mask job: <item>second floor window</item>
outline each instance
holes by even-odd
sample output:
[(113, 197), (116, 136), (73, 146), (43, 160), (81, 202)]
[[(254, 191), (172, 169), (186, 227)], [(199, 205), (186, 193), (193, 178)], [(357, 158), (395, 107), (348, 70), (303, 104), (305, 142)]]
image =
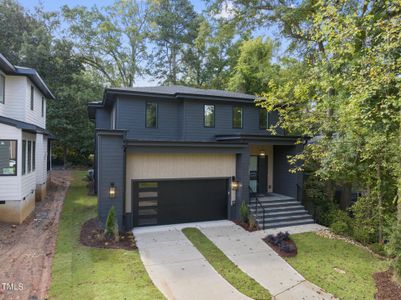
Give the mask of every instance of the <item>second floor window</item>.
[(268, 114), (267, 110), (262, 108), (262, 109), (259, 110), (259, 128), (262, 129), (267, 129), (268, 127), (268, 122), (269, 122), (268, 118)]
[(4, 104), (5, 102), (5, 76), (4, 76), (0, 74), (0, 103)]
[(235, 106), (233, 107), (232, 116), (232, 127), (238, 129), (244, 128), (243, 127), (243, 108), (239, 106)]
[(158, 107), (157, 103), (153, 103), (150, 102), (146, 103), (146, 114), (145, 118), (146, 128), (157, 128), (157, 121)]
[(215, 106), (213, 105), (204, 105), (204, 127), (212, 128), (215, 127)]
[(31, 86), (30, 101), (30, 109), (33, 110), (34, 110), (34, 88), (35, 87)]
[(44, 97), (42, 97), (41, 108), (41, 116), (44, 117), (44, 107), (45, 109), (44, 105), (45, 107), (45, 102)]

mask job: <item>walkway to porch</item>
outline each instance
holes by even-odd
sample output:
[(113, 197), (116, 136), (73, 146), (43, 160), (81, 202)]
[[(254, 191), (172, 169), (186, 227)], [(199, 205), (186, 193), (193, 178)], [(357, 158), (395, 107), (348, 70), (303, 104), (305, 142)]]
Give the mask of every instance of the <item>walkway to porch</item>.
[(263, 194), (251, 194), (249, 205), (251, 214), (255, 217), (261, 229), (276, 228), (308, 224), (314, 224), (314, 221), (300, 202), (293, 198), (285, 195), (274, 193), (267, 193)]

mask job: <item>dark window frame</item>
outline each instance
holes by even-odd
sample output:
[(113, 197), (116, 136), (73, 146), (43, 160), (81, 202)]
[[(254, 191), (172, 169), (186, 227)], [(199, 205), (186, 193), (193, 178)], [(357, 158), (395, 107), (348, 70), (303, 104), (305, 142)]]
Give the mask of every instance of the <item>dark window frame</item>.
[(0, 174), (1, 177), (6, 176), (6, 177), (13, 176), (17, 176), (18, 174), (18, 140), (14, 139), (0, 139), (0, 142), (3, 141), (15, 142), (15, 162), (16, 160), (15, 169), (15, 173), (13, 174)]
[[(159, 106), (157, 102), (146, 102), (145, 107), (145, 128), (156, 129), (158, 128), (158, 122)], [(148, 105), (155, 105), (156, 109), (155, 116), (155, 126), (148, 126)]]
[[(259, 111), (259, 129), (265, 130), (269, 128), (270, 127), (269, 124), (269, 114), (267, 110), (263, 108), (260, 108)], [(264, 111), (266, 114), (264, 122), (266, 123), (266, 126), (261, 126), (261, 113)]]
[(36, 169), (36, 142), (34, 141), (32, 141), (32, 171), (34, 172)]
[(27, 156), (27, 142), (28, 141), (24, 140), (22, 142), (22, 175), (26, 175), (27, 174), (26, 170), (27, 171), (26, 165), (27, 159), (26, 160)]
[(35, 86), (31, 85), (31, 89), (30, 102), (30, 108), (33, 112), (34, 110), (34, 87)]
[[(203, 122), (204, 128), (215, 128), (215, 121), (216, 117), (215, 114), (216, 108), (214, 104), (204, 104), (203, 108), (203, 112), (204, 116), (203, 117)], [(206, 107), (209, 106), (213, 107), (213, 117), (212, 126), (207, 126), (206, 123)]]
[[(239, 106), (237, 105), (232, 107), (232, 128), (235, 129), (243, 129), (244, 125), (244, 110), (242, 106)], [(239, 108), (240, 108), (241, 112), (241, 123), (240, 127), (236, 127), (235, 124), (235, 117), (236, 109)]]
[(42, 97), (41, 110), (41, 116), (43, 119), (44, 115), (44, 105), (45, 101), (44, 97)]
[(29, 175), (32, 171), (32, 141), (30, 140), (28, 140), (27, 147), (27, 166), (28, 164), (27, 172)]
[(5, 104), (5, 88), (6, 90), (5, 81), (5, 77), (4, 75), (0, 73), (0, 84), (4, 85), (3, 86), (2, 95), (1, 95), (2, 97), (2, 101), (0, 98), (0, 104)]

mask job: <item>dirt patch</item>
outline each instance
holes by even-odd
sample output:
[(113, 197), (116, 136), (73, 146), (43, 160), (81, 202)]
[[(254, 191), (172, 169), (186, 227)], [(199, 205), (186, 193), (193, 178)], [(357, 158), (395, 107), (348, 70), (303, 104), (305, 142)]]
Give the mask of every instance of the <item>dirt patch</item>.
[(48, 193), (44, 200), (36, 203), (35, 211), (20, 225), (0, 224), (0, 299), (46, 299), (51, 280), (51, 269), (59, 223), (59, 218), (65, 196), (72, 178), (70, 171), (52, 171), (51, 176), (51, 181), (48, 185)]
[(250, 224), (238, 221), (235, 221), (235, 224), (242, 227), (244, 229), (249, 232), (253, 232), (259, 230), (258, 226), (255, 224), (254, 226), (250, 226)]
[(99, 222), (96, 218), (93, 218), (84, 223), (81, 229), (80, 238), (80, 242), (84, 245), (90, 247), (98, 248), (119, 249), (132, 250), (136, 249), (135, 241), (131, 232), (120, 233), (119, 240), (115, 241), (105, 240), (103, 237), (103, 231), (101, 226)]
[(380, 272), (373, 274), (373, 275), (376, 285), (378, 291), (375, 296), (375, 300), (400, 300), (401, 298), (401, 285), (400, 285), (393, 280), (393, 274), (391, 270), (388, 270), (384, 272)]
[(293, 257), (297, 255), (297, 248), (295, 242), (290, 239), (282, 241), (283, 244), (293, 249), (291, 252), (287, 252), (282, 250), (282, 246), (280, 247), (270, 242), (265, 238), (262, 240), (269, 245), (276, 253), (282, 257)]

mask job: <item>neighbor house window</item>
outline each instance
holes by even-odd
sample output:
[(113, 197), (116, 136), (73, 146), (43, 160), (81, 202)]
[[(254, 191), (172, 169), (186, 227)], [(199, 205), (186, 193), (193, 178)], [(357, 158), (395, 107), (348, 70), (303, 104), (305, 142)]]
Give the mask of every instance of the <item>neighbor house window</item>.
[(5, 102), (5, 76), (4, 76), (0, 74), (0, 103), (4, 104)]
[(146, 103), (146, 120), (145, 120), (147, 129), (148, 128), (157, 128), (157, 113), (158, 107), (156, 103)]
[(13, 140), (0, 140), (0, 176), (8, 176), (17, 175), (17, 141)]
[(268, 127), (268, 113), (266, 109), (260, 109), (259, 112), (259, 128), (262, 129), (267, 129)]
[(210, 128), (215, 127), (215, 106), (213, 105), (204, 105), (204, 127), (208, 127)]
[(35, 171), (36, 165), (36, 156), (35, 158), (36, 152), (36, 143), (34, 140), (32, 143), (32, 170)]
[(28, 173), (31, 173), (32, 169), (32, 142), (30, 141), (28, 141), (28, 146), (27, 157), (28, 169)]
[(22, 145), (22, 175), (25, 175), (26, 173), (26, 157), (27, 147), (26, 142), (27, 141), (23, 140)]
[(238, 106), (234, 106), (233, 108), (232, 117), (232, 127), (235, 128), (243, 128), (243, 108)]
[(31, 86), (30, 102), (30, 109), (33, 110), (34, 110), (34, 88), (35, 87)]
[(41, 117), (44, 117), (44, 113), (45, 101), (44, 97), (42, 97), (41, 106)]

